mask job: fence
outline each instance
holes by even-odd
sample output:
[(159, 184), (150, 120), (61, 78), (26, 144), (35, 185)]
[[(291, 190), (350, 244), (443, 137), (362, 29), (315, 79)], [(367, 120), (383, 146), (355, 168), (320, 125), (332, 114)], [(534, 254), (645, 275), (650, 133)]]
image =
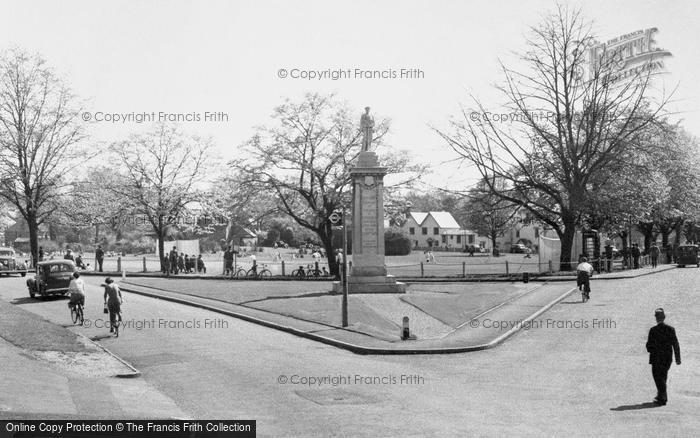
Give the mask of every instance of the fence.
[[(442, 258), (437, 262), (389, 263), (387, 267), (388, 274), (405, 278), (445, 277), (468, 277), (474, 275), (508, 275), (552, 273), (559, 271), (559, 263), (554, 264), (550, 261), (539, 263), (536, 256), (530, 258), (519, 257), (468, 257), (461, 261), (449, 261), (450, 257)], [(273, 276), (289, 276), (301, 266), (306, 271), (312, 269), (329, 270), (327, 259), (321, 259), (317, 268), (312, 257), (298, 258), (286, 257), (269, 259), (257, 255), (256, 262), (259, 270), (267, 268)], [(103, 272), (125, 272), (130, 273), (158, 272), (162, 269), (157, 256), (142, 256), (106, 257), (103, 263)], [(203, 259), (208, 277), (222, 275), (224, 271), (224, 263), (222, 255), (205, 255)], [(611, 261), (610, 271), (616, 271), (634, 268), (631, 259), (626, 262), (621, 258)], [(239, 268), (250, 269), (253, 263), (250, 257), (237, 257), (234, 262), (234, 271)], [(598, 272), (608, 271), (606, 259), (595, 259), (590, 262)], [(650, 256), (641, 256), (640, 267), (650, 265)], [(93, 264), (96, 260), (85, 257), (84, 261)], [(575, 269), (578, 262), (571, 262), (571, 270)], [(666, 259), (662, 256), (658, 263), (666, 263)]]

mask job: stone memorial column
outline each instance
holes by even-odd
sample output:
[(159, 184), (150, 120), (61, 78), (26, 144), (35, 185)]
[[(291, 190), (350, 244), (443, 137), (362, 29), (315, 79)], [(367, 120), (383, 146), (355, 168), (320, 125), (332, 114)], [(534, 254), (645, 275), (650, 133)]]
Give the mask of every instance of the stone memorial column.
[[(385, 264), (384, 231), (383, 182), (387, 169), (380, 166), (376, 153), (368, 150), (371, 143), (372, 135), (373, 121), (369, 115), (369, 107), (361, 120), (361, 127), (363, 134), (363, 146), (355, 166), (350, 170), (353, 188), (352, 217), (352, 266), (348, 279), (348, 292), (353, 293), (404, 293), (406, 289), (406, 284), (396, 282), (393, 276), (388, 276)], [(342, 284), (334, 284), (334, 291), (342, 291)]]

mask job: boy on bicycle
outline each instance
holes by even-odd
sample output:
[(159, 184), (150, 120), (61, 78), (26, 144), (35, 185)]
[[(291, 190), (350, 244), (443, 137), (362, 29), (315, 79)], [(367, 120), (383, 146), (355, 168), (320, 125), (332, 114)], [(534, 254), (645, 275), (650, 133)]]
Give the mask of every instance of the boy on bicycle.
[(73, 308), (77, 303), (84, 307), (85, 301), (85, 288), (84, 283), (82, 279), (80, 279), (80, 275), (77, 271), (72, 274), (72, 278), (69, 284), (68, 290), (70, 294), (70, 300), (67, 307)]
[(576, 269), (577, 273), (577, 287), (583, 292), (584, 296), (584, 301), (588, 301), (590, 297), (590, 278), (593, 274), (594, 269), (592, 265), (588, 263), (587, 258), (583, 255), (580, 259), (580, 263), (578, 264)]

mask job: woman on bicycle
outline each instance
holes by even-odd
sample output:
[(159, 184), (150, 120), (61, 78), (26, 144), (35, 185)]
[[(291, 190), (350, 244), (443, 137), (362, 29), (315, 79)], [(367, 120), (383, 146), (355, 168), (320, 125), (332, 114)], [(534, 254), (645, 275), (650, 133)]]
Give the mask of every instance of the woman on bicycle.
[(70, 300), (68, 306), (71, 308), (77, 304), (79, 304), (84, 307), (85, 301), (85, 285), (78, 272), (75, 272), (72, 274), (72, 278), (69, 284), (68, 291), (70, 294)]
[(118, 337), (118, 321), (121, 321), (121, 311), (120, 306), (122, 302), (122, 298), (120, 290), (117, 284), (114, 284), (114, 280), (110, 277), (106, 277), (104, 286), (105, 290), (104, 296), (105, 304), (108, 308), (110, 319), (110, 333), (115, 333)]

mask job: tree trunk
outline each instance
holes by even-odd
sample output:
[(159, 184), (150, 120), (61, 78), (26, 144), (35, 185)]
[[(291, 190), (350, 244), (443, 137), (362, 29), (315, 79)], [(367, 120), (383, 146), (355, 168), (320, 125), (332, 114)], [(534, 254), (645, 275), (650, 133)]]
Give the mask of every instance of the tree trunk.
[(162, 217), (158, 217), (158, 227), (154, 227), (154, 231), (158, 239), (158, 253), (161, 271), (165, 271), (165, 265), (163, 260), (164, 256), (164, 244), (165, 230), (162, 221)]
[(492, 251), (492, 255), (496, 256), (496, 234), (494, 233), (491, 234)]
[(35, 215), (30, 213), (24, 218), (26, 219), (29, 231), (31, 259), (33, 268), (36, 268), (38, 261), (38, 227), (37, 219)]
[(651, 245), (651, 243), (654, 239), (654, 222), (639, 222), (638, 225), (639, 230), (641, 231), (644, 237), (644, 253), (647, 253)]
[(681, 244), (681, 230), (682, 222), (678, 221), (674, 227), (675, 234), (675, 238), (674, 240), (675, 246), (677, 246)]
[(563, 233), (559, 236), (561, 244), (560, 265), (560, 271), (570, 271), (575, 267), (572, 265), (571, 254), (573, 247), (576, 229), (576, 224), (574, 220), (566, 217), (564, 221)]
[[(336, 278), (340, 277), (340, 272), (338, 263), (336, 262), (335, 253), (333, 246), (332, 231), (332, 227), (330, 223), (327, 223), (322, 225), (317, 234), (318, 234), (325, 249), (329, 267), (330, 275)], [(345, 230), (343, 227), (343, 233)]]

